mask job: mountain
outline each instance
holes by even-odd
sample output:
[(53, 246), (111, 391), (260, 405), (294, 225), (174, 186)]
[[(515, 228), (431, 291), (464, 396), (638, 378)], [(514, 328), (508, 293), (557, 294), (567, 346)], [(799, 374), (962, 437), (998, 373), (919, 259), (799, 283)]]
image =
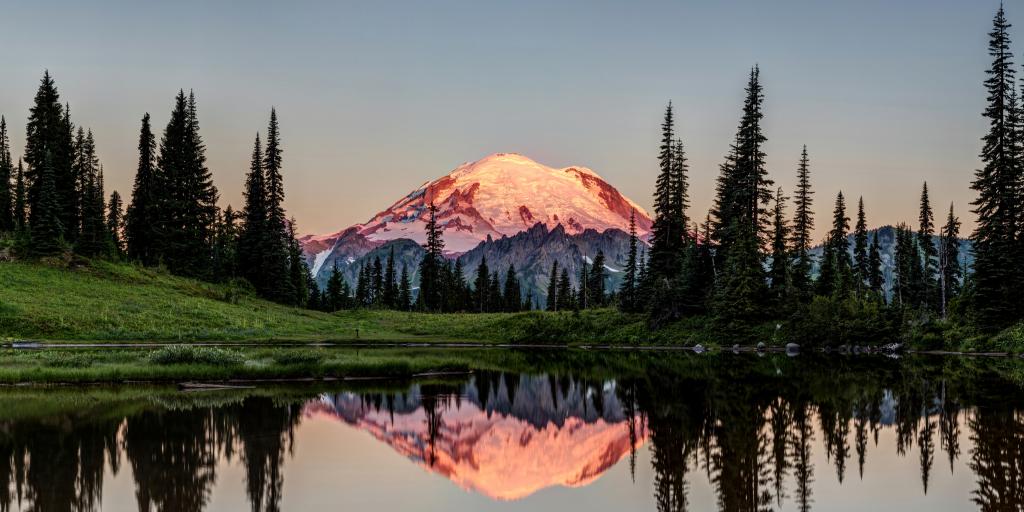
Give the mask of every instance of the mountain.
[(544, 375), (505, 377), (488, 384), (478, 377), (462, 387), (455, 400), (451, 395), (429, 395), (416, 384), (407, 392), (387, 396), (369, 397), (351, 393), (323, 396), (318, 403), (307, 405), (305, 415), (336, 419), (368, 433), (412, 462), (447, 478), (460, 487), (499, 500), (518, 500), (553, 486), (578, 487), (587, 485), (644, 444), (647, 438), (642, 418), (628, 416), (618, 400), (613, 380), (596, 387), (570, 380), (560, 380)]
[[(413, 270), (420, 257), (413, 246), (424, 242), (430, 202), (437, 207), (437, 217), (450, 258), (467, 254), (467, 270), (475, 269), (478, 259), (469, 253), (492, 256), (502, 272), (512, 262), (525, 280), (534, 282), (549, 270), (551, 262), (557, 259), (575, 269), (573, 261), (583, 261), (583, 256), (592, 257), (598, 248), (605, 249), (611, 274), (625, 264), (623, 240), (627, 240), (630, 212), (635, 209), (638, 236), (645, 237), (650, 233), (651, 219), (645, 210), (624, 196), (592, 170), (577, 166), (558, 169), (545, 166), (519, 154), (499, 153), (460, 166), (441, 178), (424, 184), (366, 222), (328, 235), (306, 236), (300, 239), (312, 273), (323, 284), (335, 263), (353, 283), (360, 264), (379, 256), (384, 260), (394, 243), (402, 251), (402, 262)], [(537, 243), (541, 238), (552, 243), (558, 242), (558, 247)], [(524, 233), (533, 233), (527, 236), (515, 238)]]
[[(877, 233), (884, 280), (884, 288), (887, 296), (891, 296), (891, 292), (894, 279), (896, 237), (896, 229), (892, 226), (887, 225), (867, 232), (869, 242)], [(969, 240), (961, 239), (959, 249), (959, 255), (958, 259), (961, 265), (973, 265), (974, 260), (972, 244)], [(818, 265), (825, 249), (820, 245), (812, 248), (810, 252), (815, 261), (812, 273), (817, 275)], [(850, 257), (853, 258), (854, 234), (848, 235)], [(933, 236), (933, 243), (938, 247), (941, 239), (937, 236)]]

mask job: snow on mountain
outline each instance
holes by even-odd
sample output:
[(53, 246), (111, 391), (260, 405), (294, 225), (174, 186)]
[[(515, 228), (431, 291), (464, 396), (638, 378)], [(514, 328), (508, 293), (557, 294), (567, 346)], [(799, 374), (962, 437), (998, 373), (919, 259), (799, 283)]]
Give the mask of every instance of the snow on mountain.
[(552, 229), (561, 224), (569, 235), (581, 233), (588, 228), (600, 232), (613, 227), (628, 232), (630, 212), (635, 208), (638, 233), (643, 237), (649, 233), (652, 221), (644, 209), (624, 196), (593, 171), (584, 167), (551, 168), (518, 154), (496, 153), (472, 163), (463, 164), (439, 179), (424, 184), (366, 222), (331, 235), (304, 237), (302, 241), (307, 254), (313, 256), (314, 273), (319, 271), (337, 242), (353, 231), (376, 243), (403, 238), (423, 243), (431, 201), (438, 208), (437, 219), (442, 229), (447, 252), (457, 254), (470, 250), (482, 241), (513, 235), (540, 223)]

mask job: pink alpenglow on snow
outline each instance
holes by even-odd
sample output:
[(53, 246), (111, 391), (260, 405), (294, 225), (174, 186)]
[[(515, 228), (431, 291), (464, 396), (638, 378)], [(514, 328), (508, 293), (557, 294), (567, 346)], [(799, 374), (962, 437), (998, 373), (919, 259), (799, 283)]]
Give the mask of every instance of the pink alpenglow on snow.
[(635, 209), (638, 235), (645, 237), (651, 228), (651, 218), (644, 209), (624, 196), (592, 170), (576, 166), (557, 169), (546, 166), (521, 155), (512, 153), (496, 153), (472, 163), (465, 163), (439, 179), (424, 184), (366, 222), (331, 235), (306, 237), (302, 240), (308, 252), (315, 254), (327, 249), (346, 233), (354, 231), (372, 241), (381, 242), (403, 238), (423, 243), (431, 201), (438, 208), (437, 219), (442, 229), (447, 252), (454, 254), (465, 252), (490, 237), (495, 239), (525, 231), (539, 222), (551, 229), (560, 224), (570, 234), (582, 233), (586, 228), (601, 232), (613, 228), (628, 232), (630, 212)]

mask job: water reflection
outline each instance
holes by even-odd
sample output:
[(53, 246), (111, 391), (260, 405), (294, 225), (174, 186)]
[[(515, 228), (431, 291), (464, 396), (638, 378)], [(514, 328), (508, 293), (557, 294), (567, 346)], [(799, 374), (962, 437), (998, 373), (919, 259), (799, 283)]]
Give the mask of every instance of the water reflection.
[[(310, 461), (295, 456), (297, 444), (326, 442), (303, 434), (308, 424), (331, 424), (362, 432), (363, 442), (384, 446), (411, 462), (478, 497), (514, 501), (533, 511), (552, 496), (543, 489), (571, 488), (573, 493), (610, 492), (594, 484), (614, 467), (629, 468), (618, 488), (643, 486), (651, 501), (638, 500), (633, 508), (675, 511), (713, 507), (723, 511), (828, 510), (838, 504), (892, 509), (887, 496), (844, 491), (871, 472), (873, 458), (915, 468), (909, 481), (892, 481), (894, 486), (915, 488), (909, 505), (919, 509), (934, 492), (937, 471), (970, 489), (962, 501), (982, 511), (1020, 510), (1024, 505), (1024, 411), (1016, 363), (951, 360), (833, 360), (633, 355), (610, 362), (587, 359), (570, 370), (539, 360), (531, 373), (479, 373), (461, 380), (367, 388), (289, 388), (193, 394), (162, 390), (0, 392), (0, 454), (0, 511), (103, 511), (104, 500), (136, 504), (139, 511), (190, 511), (216, 508), (212, 496), (232, 478), (239, 479), (251, 511), (280, 511), (286, 502), (285, 479)], [(103, 495), (127, 492), (104, 479), (131, 481), (133, 495)], [(337, 482), (347, 493), (359, 493), (359, 479)], [(928, 502), (931, 508), (961, 510), (964, 504)], [(309, 489), (289, 479), (304, 494), (330, 491)], [(367, 461), (345, 461), (356, 469)]]

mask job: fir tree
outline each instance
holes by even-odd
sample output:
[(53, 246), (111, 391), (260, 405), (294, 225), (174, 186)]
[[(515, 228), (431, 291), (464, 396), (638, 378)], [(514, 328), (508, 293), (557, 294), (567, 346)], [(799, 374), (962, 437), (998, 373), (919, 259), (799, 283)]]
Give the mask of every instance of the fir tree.
[(589, 282), (589, 275), (590, 269), (586, 259), (584, 258), (581, 262), (578, 282), (580, 283), (579, 306), (584, 309), (589, 307), (589, 299), (590, 297), (588, 288)]
[(557, 311), (559, 306), (558, 293), (558, 286), (559, 268), (557, 260), (552, 265), (548, 281), (546, 311)]
[(155, 265), (158, 261), (158, 230), (159, 220), (162, 216), (160, 200), (162, 196), (162, 186), (155, 159), (156, 143), (150, 125), (150, 117), (147, 112), (142, 119), (138, 147), (139, 159), (133, 187), (131, 202), (127, 210), (125, 222), (125, 237), (128, 257), (145, 265)]
[(42, 167), (36, 175), (36, 181), (33, 185), (36, 191), (35, 202), (33, 206), (30, 226), (31, 240), (31, 247), (30, 252), (35, 256), (52, 256), (58, 254), (63, 250), (61, 222), (58, 213), (58, 207), (57, 194), (53, 182), (52, 158), (47, 154), (44, 158)]
[(383, 278), (384, 282), (383, 289), (383, 306), (389, 309), (396, 309), (398, 297), (398, 286), (395, 265), (395, 257), (394, 246), (392, 245), (387, 259)]
[(573, 295), (573, 291), (569, 275), (567, 268), (563, 267), (559, 275), (557, 292), (558, 310), (565, 311), (572, 310), (576, 305)]
[(355, 293), (355, 300), (358, 306), (362, 307), (368, 305), (370, 300), (370, 288), (368, 267), (364, 262), (360, 267), (357, 277), (357, 281)]
[(839, 192), (836, 199), (833, 220), (833, 225), (827, 240), (818, 285), (818, 293), (822, 295), (833, 295), (839, 297), (845, 297), (852, 289), (852, 272), (847, 235), (849, 228), (849, 219), (846, 215), (846, 207), (843, 193)]
[(872, 237), (868, 253), (867, 276), (867, 283), (871, 291), (879, 295), (883, 293), (884, 279), (881, 267), (881, 257), (878, 242), (878, 230), (876, 230)]
[[(759, 68), (755, 66), (751, 71), (741, 120), (733, 147), (719, 178), (715, 214), (717, 218), (716, 237), (718, 241), (718, 257), (723, 260), (726, 268), (723, 280), (717, 288), (715, 301), (717, 313), (720, 318), (745, 322), (754, 319), (758, 312), (749, 305), (762, 302), (767, 293), (762, 248), (769, 221), (766, 208), (773, 196), (769, 188), (773, 182), (768, 179), (763, 148), (766, 140), (761, 128), (764, 96), (759, 77)], [(731, 253), (734, 249), (741, 252), (735, 256)]]
[(774, 299), (780, 303), (784, 300), (789, 291), (792, 282), (790, 268), (790, 256), (788, 252), (789, 228), (785, 215), (785, 202), (788, 198), (784, 197), (782, 189), (778, 188), (776, 194), (773, 212), (772, 243), (771, 265), (768, 275), (770, 282), (770, 290)]
[(933, 241), (935, 229), (934, 224), (934, 217), (928, 194), (927, 182), (923, 186), (920, 202), (919, 229), (917, 235), (917, 241), (922, 258), (921, 305), (927, 309), (932, 309), (939, 296), (937, 279), (938, 251)]
[(684, 227), (679, 225), (679, 213), (685, 193), (685, 161), (675, 163), (673, 157), (677, 154), (672, 106), (670, 101), (667, 107), (662, 125), (662, 136), (659, 157), (660, 171), (655, 185), (654, 204), (655, 219), (652, 226), (651, 241), (650, 269), (651, 275), (654, 279), (665, 281), (675, 278), (681, 269), (679, 259)]
[(266, 196), (265, 175), (263, 167), (263, 153), (259, 134), (256, 134), (250, 164), (250, 169), (246, 177), (243, 193), (245, 202), (242, 212), (243, 224), (239, 237), (238, 266), (241, 273), (262, 295), (266, 289), (267, 276), (264, 271), (263, 245), (266, 237), (267, 229)]
[(863, 289), (867, 282), (870, 272), (869, 268), (868, 237), (866, 218), (864, 207), (863, 197), (859, 197), (858, 204), (857, 218), (854, 233), (854, 249), (853, 258), (854, 264), (853, 271), (855, 285), (859, 293)]
[(425, 246), (426, 253), (420, 263), (420, 287), (418, 301), (420, 309), (431, 311), (440, 311), (442, 304), (442, 282), (443, 250), (444, 244), (439, 226), (436, 220), (437, 207), (431, 202), (429, 208), (429, 217), (426, 227), (427, 234)]
[[(28, 225), (33, 231), (38, 222), (47, 223), (46, 230), (52, 229), (52, 218), (42, 219), (40, 215), (50, 217), (49, 206), (42, 206), (42, 187), (53, 185), (53, 205), (61, 237), (68, 241), (73, 241), (77, 224), (78, 200), (76, 182), (72, 167), (73, 151), (73, 139), (70, 115), (62, 104), (54, 81), (47, 71), (41, 80), (26, 126), (25, 161), (28, 166), (25, 177), (28, 187), (26, 200), (29, 214)], [(42, 172), (51, 172), (50, 185), (42, 177)]]
[(111, 193), (108, 203), (107, 220), (106, 224), (111, 244), (117, 257), (124, 253), (125, 247), (123, 236), (123, 202), (119, 193), (116, 190)]
[(957, 297), (960, 291), (960, 281), (962, 277), (962, 271), (959, 261), (959, 250), (960, 246), (959, 231), (961, 223), (955, 215), (953, 204), (951, 203), (946, 223), (942, 229), (938, 259), (939, 284), (940, 288), (940, 311), (943, 317), (947, 316), (949, 302)]
[[(288, 302), (295, 292), (294, 286), (290, 285), (286, 277), (289, 271), (289, 249), (290, 239), (287, 232), (288, 228), (283, 205), (284, 197), (283, 178), (281, 173), (282, 163), (282, 151), (276, 110), (272, 108), (268, 127), (267, 140), (262, 165), (264, 174), (266, 222), (261, 248), (263, 258), (262, 269), (266, 285), (265, 295), (272, 300)], [(379, 293), (374, 300), (379, 302), (382, 297)]]
[(637, 276), (638, 239), (636, 230), (635, 215), (635, 207), (630, 211), (629, 236), (629, 246), (627, 257), (626, 265), (624, 269), (624, 277), (619, 290), (619, 307), (622, 311), (629, 312), (634, 312), (638, 309), (637, 304), (636, 292), (638, 283)]
[(495, 271), (491, 276), (488, 285), (487, 299), (488, 303), (486, 309), (489, 312), (499, 312), (503, 310), (504, 306), (504, 302), (501, 291), (500, 277), (498, 271)]
[(372, 292), (372, 304), (378, 308), (383, 306), (384, 280), (384, 275), (383, 264), (378, 254), (374, 258), (371, 270), (371, 280), (370, 280)]
[(209, 277), (211, 266), (211, 244), (217, 210), (216, 206), (217, 190), (213, 185), (210, 172), (206, 166), (205, 149), (200, 133), (194, 93), (186, 97), (183, 91), (179, 91), (172, 114), (161, 140), (158, 166), (163, 176), (162, 182), (166, 201), (161, 201), (162, 211), (160, 255), (167, 266), (172, 272), (185, 276), (202, 278)]
[(237, 268), (238, 256), (237, 257), (239, 231), (236, 224), (238, 215), (229, 204), (220, 214), (214, 238), (213, 251), (213, 279), (217, 281), (228, 281), (238, 276)]
[(806, 297), (811, 293), (811, 273), (812, 263), (809, 253), (812, 242), (811, 238), (814, 225), (813, 216), (813, 193), (811, 189), (809, 163), (806, 144), (803, 148), (798, 166), (798, 181), (795, 199), (795, 211), (793, 224), (792, 251), (794, 259), (793, 274), (793, 284), (796, 290)]
[(302, 249), (296, 237), (295, 229), (296, 221), (293, 217), (287, 224), (288, 228), (288, 277), (293, 295), (292, 304), (299, 307), (305, 307), (309, 296), (308, 281), (310, 270), (303, 256)]
[(10, 149), (9, 137), (5, 118), (0, 115), (0, 232), (11, 232), (15, 230), (15, 223), (14, 200), (12, 196), (12, 178), (14, 178), (14, 169)]
[(486, 257), (481, 257), (481, 263), (477, 266), (476, 276), (474, 283), (474, 301), (476, 312), (485, 312), (489, 303), (489, 286), (490, 272), (486, 261)]
[(407, 267), (403, 264), (401, 275), (399, 282), (399, 290), (397, 302), (397, 309), (404, 311), (408, 311), (411, 307), (412, 300), (411, 289), (411, 282)]
[(19, 161), (15, 176), (13, 218), (16, 232), (24, 232), (27, 226), (27, 207), (26, 188), (24, 172), (22, 161), (19, 158)]
[(82, 185), (79, 202), (80, 208), (77, 218), (80, 222), (80, 233), (77, 237), (76, 249), (80, 253), (87, 256), (98, 256), (108, 253), (109, 247), (109, 232), (106, 227), (105, 214), (104, 193), (102, 179), (102, 173), (96, 157), (94, 138), (90, 129), (84, 140), (80, 154), (82, 159), (77, 166), (82, 178)]
[(607, 276), (605, 268), (605, 257), (603, 251), (599, 250), (594, 258), (592, 266), (588, 274), (588, 281), (586, 289), (588, 294), (587, 307), (602, 307), (605, 303), (605, 283)]
[(1019, 253), (1016, 240), (1019, 220), (1021, 165), (1013, 119), (1017, 116), (1011, 100), (1015, 90), (1015, 70), (1010, 49), (1009, 24), (1001, 5), (994, 19), (988, 48), (992, 61), (985, 84), (988, 104), (982, 115), (989, 121), (989, 132), (982, 138), (984, 145), (980, 156), (984, 165), (975, 174), (972, 188), (979, 193), (973, 204), (978, 217), (977, 226), (972, 236), (975, 255), (972, 280), (974, 284), (973, 305), (980, 327), (993, 330), (1010, 324), (1020, 318), (1021, 306), (1015, 295), (1021, 287), (1020, 273), (1015, 271), (1019, 266)]
[(522, 305), (522, 297), (521, 286), (516, 274), (514, 265), (510, 264), (505, 276), (504, 289), (502, 294), (504, 302), (504, 310), (507, 312), (516, 312), (520, 310)]
[[(338, 267), (336, 262), (335, 262), (329, 275), (326, 287), (327, 300), (325, 305), (328, 311), (332, 312), (341, 310), (344, 302), (343, 291), (344, 279)], [(361, 292), (357, 291), (357, 300)]]

